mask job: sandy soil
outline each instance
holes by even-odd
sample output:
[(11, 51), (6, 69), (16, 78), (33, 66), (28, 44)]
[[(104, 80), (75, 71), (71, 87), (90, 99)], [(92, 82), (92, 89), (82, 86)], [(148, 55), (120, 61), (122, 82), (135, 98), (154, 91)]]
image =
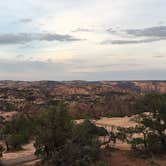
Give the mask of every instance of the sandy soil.
[[(119, 117), (111, 118), (103, 117), (98, 120), (93, 120), (94, 123), (98, 126), (104, 127), (105, 128), (109, 131), (112, 131), (112, 127), (116, 128), (115, 129), (115, 131), (117, 127), (132, 127), (136, 125), (136, 122), (135, 124), (132, 120), (131, 122), (132, 117), (123, 117), (117, 118)], [(122, 141), (117, 141), (115, 145), (112, 147), (122, 150), (130, 150), (131, 148), (131, 146), (129, 144), (121, 142)], [(78, 123), (82, 123), (84, 120), (82, 119), (80, 120), (75, 121)]]
[(110, 164), (112, 166), (166, 166), (166, 158), (162, 158), (158, 159), (156, 158), (142, 159), (137, 157), (136, 159), (136, 157), (132, 157), (130, 153), (129, 155), (129, 151), (117, 150), (113, 152), (112, 152), (110, 156), (107, 159), (107, 160)]
[[(107, 161), (109, 162), (111, 166), (166, 166), (166, 157), (161, 159), (162, 158), (156, 159), (144, 159), (133, 157), (131, 156), (131, 152), (130, 150), (131, 148), (129, 144), (120, 142), (121, 141), (117, 141), (113, 148), (116, 148), (120, 150), (116, 150), (110, 153), (109, 157), (107, 157)], [(106, 118), (104, 117), (99, 120), (95, 121), (95, 123), (99, 126), (105, 127), (106, 129), (111, 130), (111, 126), (120, 127), (132, 127), (136, 125), (137, 124), (133, 122), (130, 117), (116, 118)]]
[[(115, 127), (114, 131), (115, 129), (116, 131), (116, 127), (132, 127), (136, 125), (136, 122), (135, 124), (132, 120), (131, 122), (131, 117), (115, 118), (108, 118), (104, 117), (98, 120), (94, 121), (97, 126), (100, 126), (105, 128), (109, 131), (113, 130), (112, 128), (113, 125)], [(129, 144), (121, 142), (122, 141), (117, 141), (115, 145), (113, 145), (113, 147), (121, 150), (130, 150), (131, 148), (131, 146)]]
[[(19, 163), (17, 166), (35, 166), (35, 164), (39, 163), (41, 161), (39, 160), (34, 160), (36, 161), (27, 162), (23, 164), (20, 165)], [(38, 164), (38, 165), (39, 165), (40, 164)], [(42, 165), (41, 164), (41, 166), (42, 166)]]
[(2, 116), (6, 121), (10, 121), (12, 117), (16, 115), (18, 112), (14, 111), (10, 112), (6, 112), (0, 111), (0, 116)]
[(19, 157), (26, 156), (34, 154), (35, 150), (34, 145), (33, 147), (34, 142), (32, 141), (31, 143), (23, 146), (23, 150), (15, 152), (4, 153), (3, 156), (3, 160), (13, 159)]
[(4, 153), (2, 159), (2, 163), (5, 165), (9, 166), (12, 165), (10, 166), (21, 165), (22, 163), (26, 163), (30, 161), (31, 163), (31, 161), (35, 162), (37, 158), (36, 157), (34, 154), (35, 150), (34, 145), (33, 147), (34, 142), (32, 141), (31, 143), (23, 146), (23, 150), (15, 152)]
[[(166, 158), (154, 159), (146, 159), (146, 160), (139, 158), (131, 157), (131, 155), (129, 155), (130, 149), (130, 145), (121, 142), (117, 142), (114, 147), (121, 150), (116, 150), (112, 152), (107, 156), (105, 156), (107, 161), (109, 162), (111, 166), (166, 166)], [(35, 150), (33, 146), (34, 141), (29, 144), (24, 146), (24, 150), (17, 152), (15, 152), (5, 153), (2, 159), (3, 159), (4, 162), (8, 162), (7, 163), (6, 165), (24, 166), (32, 166), (38, 161), (33, 154), (34, 154)], [(128, 117), (120, 118), (106, 118), (104, 117), (99, 120), (95, 121), (94, 121), (98, 126), (102, 126), (108, 128), (108, 129), (112, 127), (110, 126), (115, 126), (115, 127), (119, 126), (124, 127), (130, 127), (135, 125), (136, 124), (129, 119), (132, 119)], [(81, 123), (82, 119), (81, 121), (78, 121), (78, 123)]]
[(106, 126), (110, 127), (108, 126), (112, 127), (110, 126), (121, 127), (131, 127), (135, 126), (135, 124), (132, 120), (131, 122), (131, 117), (116, 118), (109, 118), (103, 117), (100, 119), (95, 121), (96, 124), (99, 125), (103, 126), (104, 128), (104, 126), (108, 127)]

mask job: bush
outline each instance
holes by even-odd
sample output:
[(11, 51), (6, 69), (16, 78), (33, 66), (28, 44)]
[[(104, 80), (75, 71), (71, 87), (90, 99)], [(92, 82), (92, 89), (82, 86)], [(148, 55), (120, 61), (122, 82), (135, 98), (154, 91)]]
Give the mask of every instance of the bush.
[(8, 122), (2, 130), (2, 136), (6, 143), (6, 149), (8, 150), (12, 149), (13, 150), (17, 150), (21, 149), (21, 146), (29, 141), (30, 138), (33, 134), (33, 122), (31, 118), (26, 115), (21, 115), (23, 114), (15, 116), (10, 122)]
[(113, 118), (114, 117), (125, 117), (127, 115), (123, 113), (109, 113), (111, 112), (107, 113), (107, 115), (105, 116)]
[(8, 143), (12, 148), (12, 149), (17, 150), (21, 150), (21, 146), (25, 141), (24, 140), (24, 136), (20, 134), (12, 134), (10, 135), (6, 138), (6, 139)]
[(103, 129), (97, 127), (89, 121), (87, 120), (80, 124), (75, 124), (72, 119), (69, 115), (64, 105), (61, 104), (56, 107), (50, 109), (44, 112), (39, 116), (37, 128), (36, 139), (35, 148), (36, 146), (36, 154), (43, 159), (45, 165), (52, 166), (64, 166), (68, 165), (77, 166), (81, 165), (88, 166), (94, 161), (98, 158), (100, 151), (100, 143), (98, 138), (100, 134), (104, 135)]

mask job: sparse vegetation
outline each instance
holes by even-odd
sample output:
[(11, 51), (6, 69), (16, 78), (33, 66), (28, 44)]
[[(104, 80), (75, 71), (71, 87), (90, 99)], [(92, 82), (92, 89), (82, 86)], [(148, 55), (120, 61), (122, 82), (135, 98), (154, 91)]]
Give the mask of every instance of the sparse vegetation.
[[(1, 101), (0, 109), (11, 111), (16, 110), (17, 115), (9, 116), (8, 114), (0, 117), (0, 126), (1, 124), (0, 138), (5, 142), (7, 151), (12, 151), (21, 150), (24, 144), (28, 143), (32, 138), (35, 142), (36, 154), (43, 162), (47, 166), (63, 166), (67, 165), (78, 166), (106, 166), (108, 165), (102, 155), (105, 151), (110, 155), (112, 144), (116, 143), (117, 139), (121, 140), (123, 143), (127, 143), (131, 145), (134, 155), (144, 157), (146, 158), (149, 154), (154, 156), (157, 154), (161, 153), (165, 154), (166, 150), (166, 95), (162, 94), (150, 94), (146, 95), (131, 93), (127, 90), (124, 92), (110, 92), (110, 85), (105, 87), (104, 94), (102, 91), (101, 87), (93, 85), (93, 87), (86, 88), (76, 87), (65, 84), (65, 86), (61, 84), (54, 89), (54, 85), (46, 90), (36, 85), (29, 89), (30, 90), (24, 89), (15, 90), (10, 88), (5, 91), (5, 98), (1, 97)], [(128, 126), (125, 121), (127, 128), (114, 126), (117, 119), (119, 120), (118, 124), (119, 124), (123, 116), (136, 114), (134, 113), (139, 113), (138, 115), (134, 116), (132, 124)], [(91, 120), (85, 120), (81, 123), (76, 123), (77, 118), (89, 119)], [(103, 116), (104, 123), (97, 123), (97, 119)], [(108, 118), (111, 121), (108, 126), (105, 122)], [(0, 145), (0, 157), (4, 150)], [(152, 162), (149, 159), (149, 164), (154, 165), (156, 161)], [(62, 100), (66, 104), (57, 104)], [(30, 111), (27, 113), (24, 112), (25, 108)], [(17, 98), (14, 98), (8, 94), (14, 95)], [(135, 108), (135, 102), (139, 99)], [(60, 92), (58, 90), (59, 86), (61, 86)], [(57, 105), (54, 107), (50, 107), (50, 105)], [(131, 119), (126, 117), (123, 119)], [(96, 125), (105, 127), (97, 127)], [(20, 99), (20, 95), (23, 97)], [(43, 111), (40, 111), (42, 107)], [(104, 161), (99, 161), (103, 159)]]
[(151, 154), (152, 153), (156, 154), (160, 152), (161, 155), (162, 151), (164, 154), (166, 151), (166, 132), (165, 134), (166, 128), (166, 95), (150, 94), (146, 95), (141, 101), (140, 100), (137, 106), (145, 112), (147, 112), (148, 113), (143, 113), (139, 115), (135, 116), (134, 121), (138, 124), (134, 127), (126, 128), (119, 128), (119, 135), (123, 141), (125, 140), (132, 145), (132, 149), (136, 151), (141, 151), (141, 153), (143, 152), (147, 154)]
[(22, 145), (28, 142), (33, 133), (33, 124), (30, 118), (26, 115), (20, 114), (22, 115), (17, 115), (9, 122), (5, 125), (1, 132), (2, 137), (5, 141), (6, 145), (6, 149), (7, 151), (12, 150), (20, 150)]
[(100, 146), (101, 144), (99, 140), (99, 136), (106, 135), (107, 133), (105, 129), (96, 127), (94, 124), (87, 120), (80, 124), (74, 123), (72, 119), (67, 112), (66, 108), (62, 105), (58, 105), (57, 107), (50, 109), (46, 111), (41, 114), (38, 121), (37, 132), (37, 136), (35, 145), (36, 149), (36, 154), (43, 159), (45, 165), (54, 166), (61, 166), (70, 165), (74, 166), (81, 165), (88, 166), (94, 161), (96, 161), (100, 153)]
[(106, 117), (111, 117), (109, 118), (116, 117), (125, 117), (127, 115), (123, 113), (108, 113), (107, 112)]

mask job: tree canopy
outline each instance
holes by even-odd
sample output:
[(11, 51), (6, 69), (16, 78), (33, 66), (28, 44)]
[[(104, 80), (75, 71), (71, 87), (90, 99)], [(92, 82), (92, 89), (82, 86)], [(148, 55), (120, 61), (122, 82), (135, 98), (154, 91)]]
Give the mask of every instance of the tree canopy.
[(36, 150), (36, 154), (41, 157), (46, 165), (51, 166), (64, 166), (68, 165), (77, 166), (89, 166), (92, 161), (94, 161), (98, 158), (100, 150), (100, 145), (99, 136), (107, 133), (101, 128), (99, 128), (89, 121), (87, 120), (80, 124), (76, 124), (69, 115), (65, 106), (61, 104), (56, 107), (49, 109), (45, 111), (39, 116), (37, 128), (36, 139), (36, 145), (35, 143)]

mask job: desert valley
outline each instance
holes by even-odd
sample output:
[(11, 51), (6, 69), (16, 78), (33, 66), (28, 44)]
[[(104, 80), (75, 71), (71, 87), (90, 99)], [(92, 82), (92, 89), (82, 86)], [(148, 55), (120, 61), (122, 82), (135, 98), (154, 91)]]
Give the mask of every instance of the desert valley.
[(0, 0), (0, 7), (0, 166), (166, 166), (166, 40), (166, 0), (41, 0)]
[[(82, 124), (85, 119), (89, 119), (93, 123), (99, 127), (105, 128), (108, 132), (116, 132), (118, 127), (127, 128), (134, 127), (138, 124), (132, 120), (136, 116), (142, 113), (144, 111), (136, 107), (138, 101), (142, 99), (149, 94), (166, 94), (166, 81), (122, 81), (114, 82), (110, 81), (94, 82), (79, 81), (61, 82), (50, 81), (30, 82), (1, 81), (0, 84), (0, 125), (2, 130), (6, 124), (8, 124), (15, 117), (21, 114), (22, 115), (35, 116), (39, 114), (44, 110), (47, 109), (51, 106), (55, 106), (62, 101), (68, 109), (69, 114), (73, 117), (75, 122), (76, 121)], [(144, 166), (150, 166), (154, 163), (159, 165), (164, 166), (166, 162), (164, 158), (148, 158), (146, 159), (138, 157), (133, 157), (131, 154), (131, 144), (118, 140), (115, 142), (108, 142), (112, 150), (105, 152), (100, 156), (111, 165), (127, 166), (126, 165), (137, 166), (141, 165)], [(30, 139), (30, 142), (23, 145), (22, 150), (13, 151), (5, 151), (1, 160), (4, 165), (35, 165), (40, 163), (40, 159), (33, 154), (35, 154), (34, 139)], [(5, 143), (2, 138), (1, 144), (5, 147)], [(104, 139), (108, 140), (108, 135)]]

